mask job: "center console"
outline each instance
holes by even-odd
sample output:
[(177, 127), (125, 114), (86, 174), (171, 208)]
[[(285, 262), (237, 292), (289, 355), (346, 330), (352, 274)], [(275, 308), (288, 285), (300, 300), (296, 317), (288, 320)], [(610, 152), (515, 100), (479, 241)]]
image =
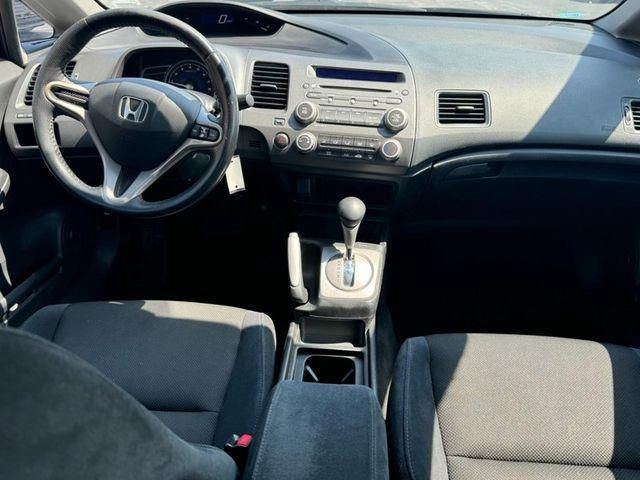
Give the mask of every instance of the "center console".
[(379, 163), (409, 166), (411, 158), (414, 124), (411, 112), (415, 109), (405, 75), (398, 72), (336, 68), (308, 67), (309, 78), (303, 81), (301, 85), (293, 85), (292, 90), (300, 98), (287, 125), (290, 129), (283, 129), (275, 134), (273, 155), (281, 155), (312, 156), (345, 161)]
[(256, 447), (251, 448), (244, 478), (268, 480), (361, 480), (389, 480), (386, 432), (384, 422), (379, 405), (371, 389), (360, 386), (328, 385), (313, 385), (308, 383), (285, 381), (275, 387), (255, 440)]
[[(411, 164), (416, 133), (416, 91), (411, 70), (404, 60), (383, 47), (377, 54), (382, 56), (375, 61), (359, 60), (349, 61), (334, 55), (331, 59), (300, 56), (288, 56), (286, 65), (276, 54), (272, 57), (266, 52), (255, 53), (250, 59), (253, 71), (251, 94), (259, 101), (278, 101), (286, 104), (280, 114), (254, 108), (243, 114), (246, 122), (257, 127), (267, 141), (271, 161), (277, 164), (289, 164), (316, 167), (360, 170), (373, 169), (381, 172), (402, 174)], [(279, 92), (285, 87), (287, 81), (288, 94)]]
[(375, 327), (375, 316), (380, 295), (386, 251), (386, 243), (357, 243), (357, 236), (366, 211), (366, 205), (356, 197), (347, 197), (338, 204), (338, 219), (342, 228), (343, 242), (309, 238), (301, 239), (297, 233), (291, 233), (288, 240), (288, 252), (290, 292), (294, 308), (294, 320), (290, 326), (286, 342), (281, 375), (281, 380), (294, 380), (311, 383), (346, 384), (367, 385), (376, 390), (375, 345), (373, 338)]

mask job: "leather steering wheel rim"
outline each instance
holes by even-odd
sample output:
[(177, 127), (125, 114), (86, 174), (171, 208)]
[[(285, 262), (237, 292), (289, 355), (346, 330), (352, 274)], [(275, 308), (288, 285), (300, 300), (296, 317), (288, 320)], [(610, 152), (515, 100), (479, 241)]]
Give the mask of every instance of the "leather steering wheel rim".
[[(109, 211), (137, 216), (161, 216), (171, 214), (189, 207), (209, 194), (222, 178), (236, 149), (239, 125), (238, 101), (232, 74), (221, 56), (206, 38), (188, 24), (162, 13), (146, 9), (129, 8), (109, 10), (89, 16), (73, 25), (55, 43), (41, 65), (35, 87), (33, 110), (35, 134), (45, 162), (52, 173), (66, 188), (84, 200)], [(129, 197), (119, 197), (113, 194), (114, 187), (121, 178), (111, 181), (110, 190), (106, 195), (107, 175), (113, 176), (109, 169), (114, 163), (101, 145), (101, 141), (81, 107), (74, 105), (82, 99), (86, 100), (86, 112), (91, 110), (91, 94), (88, 88), (67, 78), (64, 74), (64, 67), (97, 35), (112, 28), (137, 27), (159, 31), (182, 42), (194, 52), (206, 67), (218, 97), (221, 113), (221, 121), (214, 125), (220, 132), (220, 137), (214, 144), (192, 139), (179, 153), (185, 153), (181, 158), (173, 158), (160, 169), (153, 172), (145, 170), (144, 190), (133, 196), (142, 185)], [(98, 187), (88, 185), (75, 175), (65, 160), (57, 143), (54, 131), (54, 119), (59, 114), (69, 115), (83, 122), (97, 147), (103, 162), (105, 178), (103, 185)], [(169, 168), (193, 151), (204, 151), (210, 154), (211, 161), (199, 179), (185, 190), (172, 198), (151, 202), (142, 199), (142, 193)], [(122, 166), (119, 170), (120, 174), (126, 169)]]

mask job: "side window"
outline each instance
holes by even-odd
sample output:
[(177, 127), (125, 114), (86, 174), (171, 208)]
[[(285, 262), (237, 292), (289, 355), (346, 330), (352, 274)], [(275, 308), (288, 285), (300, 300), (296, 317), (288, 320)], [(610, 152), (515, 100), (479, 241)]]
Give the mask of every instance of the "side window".
[(15, 17), (20, 40), (23, 43), (35, 42), (41, 40), (48, 39), (52, 37), (54, 33), (52, 26), (47, 23), (20, 0), (13, 0)]

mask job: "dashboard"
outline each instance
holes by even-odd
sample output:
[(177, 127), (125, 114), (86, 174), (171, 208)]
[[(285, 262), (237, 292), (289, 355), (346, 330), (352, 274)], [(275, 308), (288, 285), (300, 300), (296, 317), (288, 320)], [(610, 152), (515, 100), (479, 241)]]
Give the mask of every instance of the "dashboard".
[[(575, 158), (596, 153), (602, 161), (636, 158), (640, 144), (640, 48), (588, 25), (561, 21), (476, 18), (365, 13), (285, 14), (243, 4), (203, 2), (173, 4), (161, 10), (194, 26), (218, 48), (233, 74), (238, 93), (251, 93), (257, 105), (240, 113), (242, 154), (267, 162), (277, 168), (398, 182), (425, 173), (445, 172), (443, 179), (497, 176), (492, 168), (465, 168), (478, 162), (517, 160), (536, 151), (535, 158)], [(121, 28), (95, 38), (74, 61), (71, 77), (95, 82), (119, 76), (147, 78), (214, 95), (212, 84), (199, 60), (176, 40), (135, 28)], [(16, 87), (4, 123), (10, 147), (19, 158), (38, 154), (30, 129), (29, 89), (40, 59), (34, 58)], [(71, 152), (87, 147), (85, 132), (64, 116), (57, 123), (61, 146)]]

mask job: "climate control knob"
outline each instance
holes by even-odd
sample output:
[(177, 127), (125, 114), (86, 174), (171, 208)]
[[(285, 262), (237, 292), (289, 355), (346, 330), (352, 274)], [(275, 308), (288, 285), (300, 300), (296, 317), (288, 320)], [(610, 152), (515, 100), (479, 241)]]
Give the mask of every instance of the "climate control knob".
[(389, 110), (385, 113), (384, 120), (384, 124), (386, 128), (393, 132), (398, 132), (402, 130), (407, 126), (408, 122), (408, 118), (407, 114), (403, 109), (399, 108), (394, 108)]
[(297, 150), (301, 153), (306, 154), (311, 152), (315, 150), (317, 145), (317, 140), (315, 136), (311, 133), (306, 132), (299, 135), (296, 139), (295, 143)]
[(296, 120), (302, 124), (307, 125), (313, 123), (317, 119), (318, 115), (318, 107), (314, 103), (307, 101), (303, 101), (297, 105), (294, 114)]
[(385, 141), (379, 149), (379, 153), (383, 160), (389, 162), (393, 162), (397, 161), (400, 157), (402, 153), (402, 147), (400, 143), (396, 140), (391, 139)]

